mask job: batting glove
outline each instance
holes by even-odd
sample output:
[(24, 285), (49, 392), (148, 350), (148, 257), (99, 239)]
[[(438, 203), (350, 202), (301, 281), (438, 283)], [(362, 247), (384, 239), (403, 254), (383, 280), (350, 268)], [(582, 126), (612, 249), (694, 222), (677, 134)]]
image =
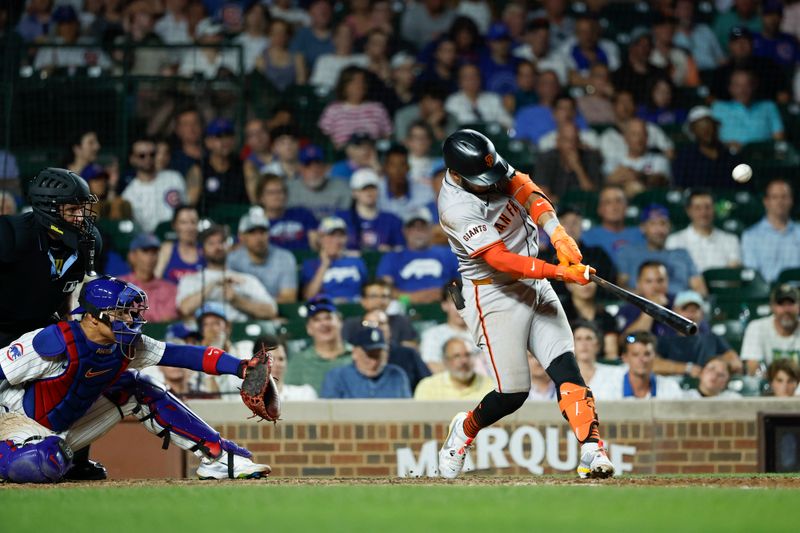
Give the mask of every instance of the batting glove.
[(557, 253), (558, 260), (561, 265), (579, 264), (583, 260), (582, 254), (577, 244), (573, 238), (567, 234), (565, 228), (559, 224), (553, 231), (551, 237), (551, 241)]
[(555, 278), (566, 283), (576, 283), (580, 285), (587, 285), (590, 281), (590, 274), (596, 273), (596, 269), (579, 263), (574, 265), (560, 265), (556, 266)]

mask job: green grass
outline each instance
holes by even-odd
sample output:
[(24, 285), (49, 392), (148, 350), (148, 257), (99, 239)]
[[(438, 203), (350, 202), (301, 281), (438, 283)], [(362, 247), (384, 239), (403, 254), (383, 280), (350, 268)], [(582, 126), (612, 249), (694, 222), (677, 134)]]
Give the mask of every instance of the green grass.
[(128, 531), (286, 533), (300, 531), (373, 532), (380, 533), (438, 531), (450, 533), (478, 533), (604, 531), (682, 532), (687, 531), (796, 531), (797, 490), (759, 489), (573, 486), (280, 486), (267, 484), (137, 487), (13, 489), (0, 490), (0, 508), (4, 509), (0, 531), (15, 532), (36, 531), (124, 533)]

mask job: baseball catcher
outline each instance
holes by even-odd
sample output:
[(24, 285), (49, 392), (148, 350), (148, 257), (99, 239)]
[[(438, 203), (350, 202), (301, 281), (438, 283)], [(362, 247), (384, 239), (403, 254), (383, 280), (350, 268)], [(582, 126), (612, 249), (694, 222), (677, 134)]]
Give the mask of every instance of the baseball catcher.
[(231, 374), (243, 378), (251, 391), (263, 394), (264, 407), (256, 413), (273, 421), (281, 414), (271, 378), (271, 356), (264, 351), (245, 362), (217, 348), (177, 345), (157, 341), (141, 333), (148, 298), (140, 288), (108, 276), (102, 276), (86, 283), (79, 296), (79, 307), (71, 313), (82, 316), (81, 320), (64, 321), (26, 333), (0, 350), (0, 414), (0, 456), (0, 479), (15, 482), (54, 482), (62, 479), (70, 466), (73, 450), (82, 448), (102, 436), (125, 416), (133, 414), (152, 432), (163, 439), (165, 449), (171, 442), (202, 457), (197, 473), (201, 479), (256, 478), (268, 475), (271, 467), (251, 461), (249, 451), (222, 437), (160, 384), (136, 371), (154, 365), (180, 367), (212, 374)]
[[(497, 385), (471, 412), (457, 414), (451, 422), (448, 435), (439, 454), (439, 474), (453, 479), (462, 471), (467, 451), (479, 431), (520, 408), (527, 399), (531, 384), (527, 359), (528, 349), (535, 355), (556, 385), (559, 407), (581, 445), (581, 456), (577, 471), (581, 478), (613, 476), (614, 470), (601, 441), (593, 396), (580, 374), (574, 355), (573, 335), (562, 307), (547, 279), (556, 279), (569, 283), (588, 284), (591, 267), (582, 264), (582, 255), (576, 243), (559, 223), (550, 201), (529, 176), (515, 170), (496, 151), (491, 141), (479, 132), (466, 129), (453, 133), (444, 142), (443, 153), (447, 171), (438, 200), (440, 222), (458, 259), (464, 285), (455, 303), (478, 344), (491, 362)], [(537, 258), (539, 226), (547, 232), (557, 252), (560, 265), (549, 264)]]

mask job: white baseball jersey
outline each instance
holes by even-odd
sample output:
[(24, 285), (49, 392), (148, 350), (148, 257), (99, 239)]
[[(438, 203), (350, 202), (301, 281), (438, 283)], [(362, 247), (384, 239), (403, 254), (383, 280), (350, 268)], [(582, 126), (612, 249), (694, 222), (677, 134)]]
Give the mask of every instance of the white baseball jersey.
[(155, 179), (149, 182), (145, 182), (137, 178), (132, 181), (125, 189), (121, 196), (132, 205), (134, 219), (146, 233), (152, 233), (159, 223), (171, 220), (174, 209), (186, 200), (186, 191), (185, 180), (178, 172), (170, 170), (162, 170), (156, 175)]
[(449, 243), (459, 262), (459, 271), (463, 277), (472, 280), (498, 276), (498, 272), (486, 263), (479, 255), (500, 241), (504, 242), (507, 249), (516, 254), (535, 258), (538, 253), (538, 232), (537, 227), (524, 208), (514, 199), (502, 193), (494, 192), (479, 196), (471, 193), (454, 183), (448, 170), (445, 177), (438, 199), (438, 208), (440, 216), (440, 224), (447, 235)]

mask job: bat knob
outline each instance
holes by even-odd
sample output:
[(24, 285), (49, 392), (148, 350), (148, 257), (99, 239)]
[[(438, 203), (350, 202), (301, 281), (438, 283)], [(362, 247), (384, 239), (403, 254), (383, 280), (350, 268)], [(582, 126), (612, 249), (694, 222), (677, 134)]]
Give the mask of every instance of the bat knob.
[(688, 336), (692, 336), (697, 334), (698, 332), (698, 327), (696, 323), (692, 322), (691, 322), (685, 326), (685, 334)]

